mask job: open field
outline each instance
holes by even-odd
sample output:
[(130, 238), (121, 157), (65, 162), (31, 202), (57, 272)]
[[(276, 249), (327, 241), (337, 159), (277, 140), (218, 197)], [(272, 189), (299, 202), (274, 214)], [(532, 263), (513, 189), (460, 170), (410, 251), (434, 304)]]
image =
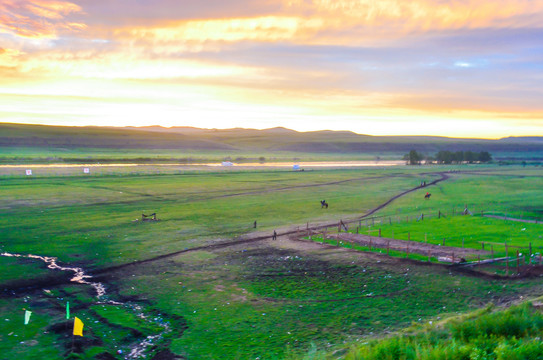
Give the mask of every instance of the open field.
[(290, 162), (294, 163), (302, 161), (352, 161), (363, 160), (368, 161), (383, 160), (400, 160), (404, 154), (400, 152), (361, 152), (329, 154), (306, 152), (277, 151), (264, 149), (255, 151), (241, 150), (234, 150), (178, 149), (149, 149), (81, 148), (77, 147), (73, 148), (13, 147), (0, 147), (0, 164), (53, 164), (57, 163), (64, 164), (109, 164), (114, 163), (165, 164), (172, 163), (179, 164), (210, 163), (219, 163), (223, 161), (230, 161), (240, 164), (251, 162), (260, 163)]
[[(1, 257), (0, 350), (6, 357), (51, 358), (122, 359), (133, 350), (147, 352), (148, 358), (229, 359), (276, 359), (301, 357), (314, 346), (336, 359), (345, 356), (350, 343), (359, 343), (416, 323), (423, 323), (479, 308), (490, 302), (507, 305), (524, 297), (540, 295), (543, 284), (541, 278), (493, 279), (463, 274), (443, 265), (432, 265), (376, 254), (309, 243), (281, 234), (301, 228), (337, 223), (341, 219), (356, 219), (405, 192), (374, 215), (402, 218), (425, 213), (460, 211), (465, 207), (533, 219), (543, 219), (543, 177), (532, 167), (459, 166), (455, 167), (412, 167), (318, 170), (311, 171), (261, 170), (197, 171), (133, 174), (128, 171), (88, 176), (0, 176), (0, 248), (2, 252), (56, 256), (62, 264), (79, 265), (106, 286), (106, 296), (99, 298), (90, 286), (71, 283), (66, 273), (46, 269), (42, 262), (26, 258)], [(380, 225), (384, 236), (402, 239), (409, 232), (412, 239), (438, 243), (444, 237), (457, 247), (464, 237), (465, 248), (480, 249), (480, 241), (498, 242), (505, 236), (511, 244), (541, 244), (542, 225), (518, 223), (474, 216), (440, 218)], [(85, 337), (73, 340), (64, 313), (65, 301), (70, 301), (73, 314), (85, 322)], [(156, 212), (160, 222), (140, 222), (141, 213)], [(22, 325), (24, 309), (33, 310), (32, 320), (26, 327)], [(434, 186), (415, 190), (422, 180), (429, 181), (444, 179)], [(320, 209), (320, 199), (326, 199), (330, 208)], [(277, 241), (270, 240), (274, 229), (280, 234)], [(425, 202), (423, 194), (432, 191), (432, 199)], [(152, 345), (141, 344), (148, 336)]]

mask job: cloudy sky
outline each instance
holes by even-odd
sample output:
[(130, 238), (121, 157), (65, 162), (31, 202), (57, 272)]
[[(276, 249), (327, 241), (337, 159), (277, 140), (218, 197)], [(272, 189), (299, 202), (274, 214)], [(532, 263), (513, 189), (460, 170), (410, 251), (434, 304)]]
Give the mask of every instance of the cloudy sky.
[(303, 131), (323, 129), (346, 130), (375, 135), (413, 134), (495, 138), (513, 135), (543, 135), (543, 0), (141, 0), (0, 0), (0, 122), (76, 125), (134, 125), (193, 126), (209, 128), (265, 128), (281, 126)]

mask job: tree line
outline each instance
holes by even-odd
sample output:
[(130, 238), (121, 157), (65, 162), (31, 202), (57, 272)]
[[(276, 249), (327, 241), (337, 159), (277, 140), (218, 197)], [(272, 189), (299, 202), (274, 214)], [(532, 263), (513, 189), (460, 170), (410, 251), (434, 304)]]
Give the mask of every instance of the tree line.
[(483, 151), (479, 152), (465, 151), (458, 151), (454, 152), (448, 151), (439, 151), (434, 156), (421, 154), (415, 150), (411, 150), (408, 154), (405, 154), (403, 159), (406, 160), (409, 165), (415, 165), (420, 164), (423, 160), (426, 163), (451, 164), (456, 163), (487, 163), (492, 160), (492, 156), (489, 152)]

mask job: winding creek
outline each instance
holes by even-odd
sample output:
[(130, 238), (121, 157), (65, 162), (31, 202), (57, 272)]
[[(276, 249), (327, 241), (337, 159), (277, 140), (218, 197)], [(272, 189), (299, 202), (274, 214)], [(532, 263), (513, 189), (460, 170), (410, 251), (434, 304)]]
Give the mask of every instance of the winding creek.
[(171, 331), (169, 324), (158, 317), (153, 317), (144, 313), (142, 307), (138, 305), (132, 305), (107, 299), (104, 299), (106, 295), (106, 288), (102, 283), (91, 281), (92, 276), (86, 274), (84, 269), (80, 267), (59, 266), (57, 257), (44, 256), (29, 254), (27, 255), (3, 252), (0, 256), (6, 257), (25, 258), (34, 259), (42, 261), (46, 264), (49, 269), (62, 271), (73, 272), (74, 274), (70, 281), (80, 284), (91, 286), (95, 290), (97, 299), (99, 304), (112, 305), (117, 305), (129, 308), (136, 312), (136, 316), (148, 322), (152, 322), (164, 329), (159, 334), (148, 336), (143, 340), (130, 348), (130, 352), (125, 357), (125, 359), (135, 359), (146, 358), (145, 351), (151, 346), (155, 345), (156, 341), (161, 339), (163, 336)]

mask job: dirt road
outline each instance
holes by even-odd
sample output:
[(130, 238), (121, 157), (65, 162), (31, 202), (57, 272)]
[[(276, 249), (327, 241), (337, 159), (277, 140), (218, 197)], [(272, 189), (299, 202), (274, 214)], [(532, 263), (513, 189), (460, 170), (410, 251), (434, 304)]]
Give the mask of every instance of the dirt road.
[(488, 251), (465, 248), (452, 247), (413, 241), (409, 241), (386, 238), (369, 236), (360, 234), (340, 233), (329, 236), (327, 237), (346, 242), (354, 243), (360, 245), (375, 248), (387, 249), (399, 251), (419, 254), (424, 256), (453, 258), (457, 259), (477, 255), (488, 255)]

